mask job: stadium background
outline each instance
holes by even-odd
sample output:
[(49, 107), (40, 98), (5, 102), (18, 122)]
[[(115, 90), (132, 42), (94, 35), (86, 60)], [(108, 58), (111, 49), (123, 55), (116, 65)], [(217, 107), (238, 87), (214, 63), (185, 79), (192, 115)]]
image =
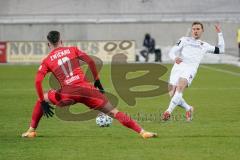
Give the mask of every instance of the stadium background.
[[(182, 1), (174, 0), (167, 1), (161, 0), (105, 0), (102, 1), (92, 0), (84, 1), (86, 0), (64, 0), (54, 1), (42, 0), (40, 4), (39, 1), (23, 0), (7, 0), (9, 1), (0, 0), (0, 41), (46, 41), (46, 35), (48, 31), (53, 29), (61, 31), (63, 40), (85, 40), (89, 41), (100, 40), (132, 40), (136, 42), (136, 53), (142, 48), (142, 43), (145, 33), (150, 33), (155, 39), (157, 45), (163, 50), (163, 60), (168, 60), (167, 53), (170, 47), (182, 36), (188, 34), (190, 30), (191, 22), (195, 20), (202, 21), (205, 26), (205, 32), (203, 39), (215, 45), (217, 37), (213, 27), (216, 22), (220, 22), (223, 28), (226, 45), (226, 54), (236, 56), (238, 56), (238, 51), (236, 39), (236, 34), (237, 30), (240, 25), (240, 0), (204, 0), (198, 1), (186, 0)], [(235, 59), (230, 58), (231, 61)]]

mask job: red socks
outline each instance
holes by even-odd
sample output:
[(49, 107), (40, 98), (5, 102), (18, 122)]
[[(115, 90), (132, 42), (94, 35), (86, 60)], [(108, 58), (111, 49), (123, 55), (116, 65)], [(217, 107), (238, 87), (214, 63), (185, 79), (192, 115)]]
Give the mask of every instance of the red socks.
[(38, 99), (37, 101), (34, 108), (32, 115), (31, 125), (29, 125), (33, 128), (37, 128), (39, 122), (43, 114), (43, 112), (40, 105), (40, 101)]
[(124, 113), (122, 112), (118, 112), (115, 116), (116, 119), (123, 125), (129, 128), (130, 128), (138, 133), (140, 133), (142, 129), (140, 125), (137, 123)]

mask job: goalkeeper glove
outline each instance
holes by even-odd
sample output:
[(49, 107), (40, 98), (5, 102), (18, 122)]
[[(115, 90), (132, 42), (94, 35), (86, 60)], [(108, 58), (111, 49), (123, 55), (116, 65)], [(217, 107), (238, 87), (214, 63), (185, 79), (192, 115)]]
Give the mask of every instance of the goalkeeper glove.
[(43, 111), (44, 116), (46, 116), (48, 118), (53, 116), (54, 114), (53, 109), (54, 109), (48, 102), (44, 101), (41, 102), (41, 107)]
[(105, 93), (104, 89), (99, 79), (97, 79), (96, 81), (95, 79), (94, 86), (96, 88), (98, 88), (101, 93)]

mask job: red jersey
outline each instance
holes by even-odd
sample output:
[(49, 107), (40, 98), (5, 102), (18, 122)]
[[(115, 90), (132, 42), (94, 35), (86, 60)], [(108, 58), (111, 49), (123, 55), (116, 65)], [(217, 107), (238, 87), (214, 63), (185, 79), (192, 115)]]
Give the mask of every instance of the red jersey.
[(52, 72), (60, 83), (61, 87), (68, 85), (73, 85), (81, 83), (86, 81), (85, 75), (83, 70), (81, 69), (79, 60), (85, 61), (89, 66), (93, 74), (95, 80), (98, 79), (98, 76), (94, 61), (85, 53), (81, 51), (76, 47), (60, 47), (51, 51), (47, 57), (43, 60), (38, 70), (35, 82), (36, 89), (38, 93), (40, 100), (43, 100), (43, 92), (41, 83), (45, 76), (48, 72)]

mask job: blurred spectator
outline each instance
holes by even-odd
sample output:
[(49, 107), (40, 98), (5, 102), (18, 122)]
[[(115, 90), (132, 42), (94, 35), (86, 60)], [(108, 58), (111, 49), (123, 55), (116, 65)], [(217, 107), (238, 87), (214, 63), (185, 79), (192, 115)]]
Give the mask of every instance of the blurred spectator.
[(240, 27), (237, 31), (237, 40), (238, 46), (239, 58), (239, 62), (240, 60)]
[(149, 58), (149, 54), (155, 54), (155, 62), (159, 62), (157, 61), (161, 62), (161, 49), (159, 48), (155, 48), (155, 42), (154, 37), (153, 39), (149, 33), (148, 32), (145, 36), (143, 43), (143, 45), (144, 49), (140, 51), (140, 56), (144, 57), (146, 63), (147, 61), (148, 63)]
[(162, 53), (160, 47), (157, 47), (156, 45), (155, 52), (155, 62), (162, 62), (161, 55), (162, 57)]

